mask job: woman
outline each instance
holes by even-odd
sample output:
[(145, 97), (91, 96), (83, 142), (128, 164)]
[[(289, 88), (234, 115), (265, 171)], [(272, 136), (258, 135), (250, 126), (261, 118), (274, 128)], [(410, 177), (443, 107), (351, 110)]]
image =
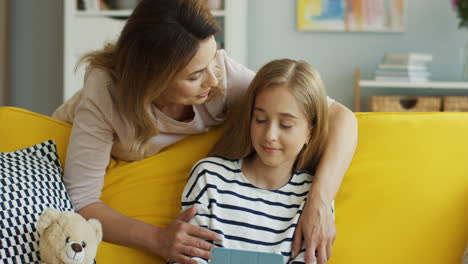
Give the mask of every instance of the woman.
[[(119, 159), (133, 161), (155, 155), (162, 149), (191, 134), (201, 133), (225, 120), (227, 111), (236, 106), (253, 77), (255, 73), (230, 59), (224, 51), (217, 51), (214, 36), (220, 31), (204, 0), (142, 0), (128, 19), (116, 44), (109, 44), (102, 50), (86, 55), (82, 60), (88, 63), (83, 89), (57, 110), (53, 117), (73, 124), (64, 175), (64, 180), (76, 210), (86, 218), (98, 218), (104, 226), (104, 241), (149, 251), (170, 261), (185, 263), (197, 263), (187, 258), (183, 254), (205, 258), (209, 258), (209, 251), (213, 246), (202, 239), (219, 241), (216, 233), (186, 223), (196, 212), (195, 207), (186, 211), (164, 228), (156, 227), (123, 215), (104, 204), (99, 199), (110, 154)], [(325, 263), (331, 255), (331, 246), (335, 236), (335, 229), (331, 213), (329, 209), (354, 152), (356, 141), (356, 121), (353, 114), (343, 106), (329, 99), (330, 107), (330, 138), (316, 174), (317, 181), (311, 188), (314, 197), (309, 197), (296, 232), (294, 248), (300, 248), (304, 237), (307, 250), (306, 258), (314, 259), (316, 249), (319, 263)], [(122, 231), (121, 226), (129, 226)]]

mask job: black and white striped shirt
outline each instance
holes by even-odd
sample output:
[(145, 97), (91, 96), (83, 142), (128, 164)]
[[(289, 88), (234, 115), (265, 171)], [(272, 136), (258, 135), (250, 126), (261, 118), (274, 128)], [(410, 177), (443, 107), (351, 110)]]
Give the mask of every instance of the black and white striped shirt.
[[(303, 263), (304, 255), (304, 248), (295, 260), (291, 260), (292, 240), (295, 228), (303, 207), (312, 182), (313, 176), (305, 171), (295, 172), (287, 184), (276, 190), (265, 190), (252, 185), (243, 174), (241, 170), (242, 160), (233, 161), (215, 157), (211, 157), (199, 161), (193, 168), (183, 193), (182, 200), (182, 211), (197, 203), (197, 214), (191, 219), (190, 223), (211, 229), (224, 237), (222, 244), (218, 245), (226, 248), (279, 253), (285, 257), (285, 263)], [(206, 263), (206, 260), (198, 259), (202, 263)]]

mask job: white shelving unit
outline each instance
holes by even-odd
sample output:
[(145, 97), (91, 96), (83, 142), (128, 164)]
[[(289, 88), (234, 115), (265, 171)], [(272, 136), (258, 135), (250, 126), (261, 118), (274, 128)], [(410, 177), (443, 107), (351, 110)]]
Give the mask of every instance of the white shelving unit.
[[(64, 3), (64, 70), (64, 101), (68, 99), (77, 91), (82, 88), (84, 73), (84, 68), (82, 67), (75, 73), (75, 67), (78, 60), (85, 53), (102, 48), (105, 43), (115, 41), (118, 37), (126, 21), (125, 19), (131, 14), (132, 10), (120, 10), (86, 11), (78, 10), (76, 0), (66, 0)], [(224, 0), (224, 10), (213, 10), (212, 13), (217, 19), (221, 21), (222, 29), (222, 33), (224, 48), (233, 59), (245, 65), (247, 61), (247, 0)]]
[(418, 82), (397, 82), (366, 80), (360, 80), (360, 69), (356, 69), (355, 75), (354, 94), (354, 112), (360, 112), (361, 96), (361, 88), (386, 89), (399, 89), (403, 88), (414, 89), (447, 89), (454, 90), (458, 89), (463, 90), (467, 90), (468, 94), (468, 82), (444, 82), (440, 81)]

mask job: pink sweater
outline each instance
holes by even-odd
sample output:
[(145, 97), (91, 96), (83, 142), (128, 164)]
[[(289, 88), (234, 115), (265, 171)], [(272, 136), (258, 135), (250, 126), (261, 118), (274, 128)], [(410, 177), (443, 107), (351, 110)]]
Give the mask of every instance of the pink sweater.
[[(64, 181), (75, 209), (78, 210), (92, 203), (100, 201), (101, 191), (104, 181), (105, 172), (110, 160), (110, 155), (120, 160), (133, 161), (137, 160), (136, 153), (131, 151), (133, 140), (129, 134), (128, 126), (117, 110), (113, 100), (113, 83), (105, 72), (98, 70), (94, 70), (85, 76), (84, 87), (71, 98), (56, 110), (52, 117), (74, 125), (72, 131), (67, 152), (66, 165), (64, 171)], [(206, 132), (211, 127), (222, 123), (226, 118), (225, 113), (244, 93), (253, 78), (255, 73), (228, 57), (225, 51), (221, 50), (217, 53), (216, 62), (223, 72), (222, 83), (226, 90), (224, 95), (215, 96), (201, 105), (194, 105), (193, 109), (195, 114), (193, 120), (186, 122), (179, 122), (167, 116), (151, 105), (160, 134), (150, 140), (149, 146), (144, 154), (145, 158), (156, 154), (166, 147), (177, 142), (190, 135)], [(328, 98), (329, 105), (334, 101)]]

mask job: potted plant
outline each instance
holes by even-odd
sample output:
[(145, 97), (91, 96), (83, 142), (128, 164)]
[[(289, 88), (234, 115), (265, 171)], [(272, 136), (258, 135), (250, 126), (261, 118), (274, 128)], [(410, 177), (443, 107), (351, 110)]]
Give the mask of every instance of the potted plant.
[[(468, 29), (468, 0), (450, 0), (452, 5), (452, 6), (456, 12), (459, 19), (460, 19), (459, 22), (458, 27), (462, 29)], [(465, 32), (465, 44), (463, 50), (463, 58), (462, 56), (463, 64), (463, 79), (468, 82), (468, 32)]]
[(459, 24), (459, 28), (468, 28), (468, 0), (451, 0), (452, 7), (455, 9), (460, 20)]

